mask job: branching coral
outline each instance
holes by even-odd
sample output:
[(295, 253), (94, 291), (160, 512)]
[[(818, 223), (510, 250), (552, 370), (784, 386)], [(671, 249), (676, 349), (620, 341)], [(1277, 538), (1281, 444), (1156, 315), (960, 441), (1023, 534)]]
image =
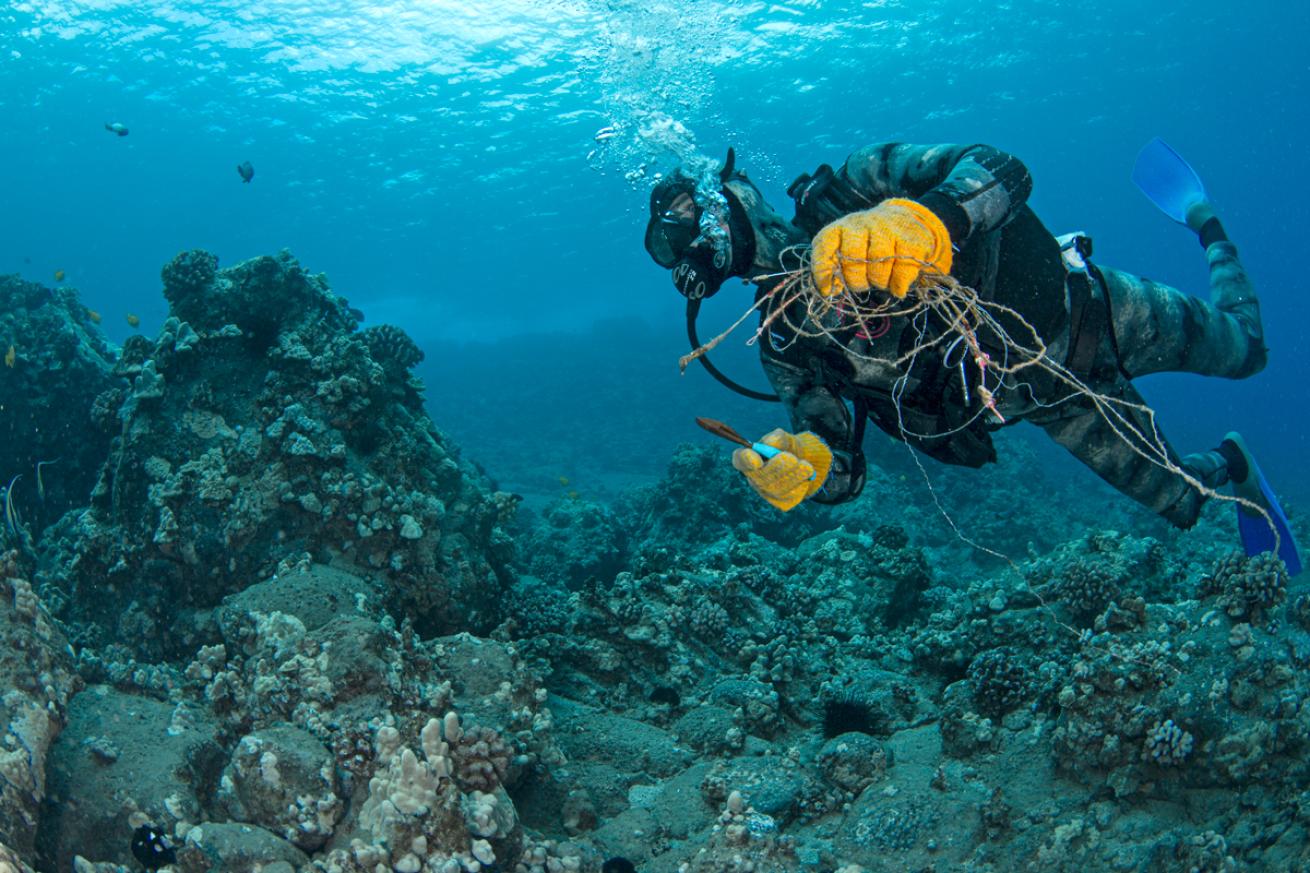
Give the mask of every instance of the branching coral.
[(362, 336), (374, 361), (391, 372), (404, 372), (424, 360), (424, 353), (402, 328), (387, 324), (364, 329)]

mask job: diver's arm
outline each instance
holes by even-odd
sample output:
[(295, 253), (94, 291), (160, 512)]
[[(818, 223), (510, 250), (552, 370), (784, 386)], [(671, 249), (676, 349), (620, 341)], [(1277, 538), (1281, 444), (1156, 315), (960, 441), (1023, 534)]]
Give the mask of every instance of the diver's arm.
[(1025, 165), (1013, 156), (986, 145), (919, 145), (900, 143), (884, 143), (865, 147), (849, 155), (840, 176), (861, 195), (874, 203), (893, 196), (913, 199), (927, 207), (942, 220), (954, 244), (958, 246), (975, 234), (989, 232), (1006, 224), (1024, 205), (1032, 189), (1031, 177)]
[(821, 489), (809, 499), (824, 504), (841, 503), (857, 497), (865, 486), (866, 462), (860, 445), (852, 445), (857, 429), (853, 425), (850, 409), (837, 392), (828, 386), (815, 384), (810, 371), (766, 355), (761, 356), (766, 375), (787, 411), (793, 432), (811, 431), (821, 437), (832, 451), (833, 459), (829, 474)]

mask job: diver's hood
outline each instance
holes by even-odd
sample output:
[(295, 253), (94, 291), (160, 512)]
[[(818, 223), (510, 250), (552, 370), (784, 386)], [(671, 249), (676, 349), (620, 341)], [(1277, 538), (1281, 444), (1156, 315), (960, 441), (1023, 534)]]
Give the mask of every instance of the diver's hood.
[[(739, 210), (749, 226), (754, 243), (748, 248), (750, 263), (744, 273), (738, 273), (746, 278), (763, 273), (774, 273), (782, 270), (781, 255), (784, 249), (807, 241), (806, 235), (779, 214), (767, 202), (760, 191), (744, 174), (736, 173), (724, 182), (724, 189), (735, 214)], [(739, 226), (733, 226), (734, 232), (739, 232)]]

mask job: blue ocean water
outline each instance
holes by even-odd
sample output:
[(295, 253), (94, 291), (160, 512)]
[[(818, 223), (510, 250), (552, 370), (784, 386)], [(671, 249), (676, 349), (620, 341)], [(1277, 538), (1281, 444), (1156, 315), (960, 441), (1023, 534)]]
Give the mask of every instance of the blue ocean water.
[[(713, 409), (700, 408), (714, 387), (698, 374), (680, 382), (674, 362), (684, 347), (680, 299), (640, 246), (648, 193), (656, 174), (693, 155), (718, 156), (735, 145), (741, 165), (779, 205), (792, 177), (874, 141), (987, 142), (1022, 157), (1037, 180), (1032, 202), (1050, 228), (1092, 233), (1100, 261), (1205, 294), (1205, 262), (1192, 237), (1155, 211), (1128, 181), (1133, 156), (1152, 135), (1164, 136), (1200, 170), (1261, 293), (1271, 362), (1264, 374), (1238, 384), (1184, 375), (1149, 378), (1141, 386), (1181, 450), (1208, 447), (1230, 427), (1241, 426), (1280, 489), (1303, 502), (1310, 498), (1305, 357), (1310, 353), (1302, 261), (1310, 184), (1302, 163), (1310, 12), (1288, 2), (1084, 3), (1019, 0), (982, 5), (954, 0), (839, 2), (387, 2), (97, 2), (17, 2), (0, 11), (0, 153), (6, 173), (0, 220), (0, 269), (52, 285), (59, 270), (117, 341), (130, 334), (129, 312), (152, 332), (166, 315), (158, 269), (181, 249), (208, 248), (226, 264), (286, 248), (364, 311), (370, 323), (400, 323), (423, 347), (434, 418), (467, 443), (488, 432), (467, 414), (471, 379), (503, 428), (574, 424), (585, 433), (620, 410), (675, 438), (693, 437), (690, 415), (729, 409), (753, 428), (778, 416), (727, 397)], [(579, 333), (591, 349), (609, 349), (549, 405), (524, 403), (576, 344), (523, 339), (559, 331)], [(726, 325), (741, 308), (725, 291), (706, 312), (707, 325)], [(745, 349), (723, 351), (741, 382), (762, 382)], [(601, 404), (586, 379), (613, 363)], [(235, 166), (249, 160), (256, 176), (243, 185)], [(539, 368), (514, 351), (540, 347)], [(109, 121), (128, 126), (125, 138), (104, 130)]]

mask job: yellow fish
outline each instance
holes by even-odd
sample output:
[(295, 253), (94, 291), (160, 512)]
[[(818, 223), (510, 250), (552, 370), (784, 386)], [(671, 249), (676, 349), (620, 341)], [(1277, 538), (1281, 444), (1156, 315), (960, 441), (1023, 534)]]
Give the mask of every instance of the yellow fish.
[(570, 481), (566, 476), (562, 475), (558, 477), (559, 485), (567, 487)]
[(61, 270), (56, 270), (54, 273), (54, 278), (56, 282), (62, 282), (65, 277), (65, 271)]
[(140, 318), (137, 314), (129, 313), (126, 316), (127, 323), (134, 328), (138, 327), (140, 323)]
[(88, 309), (87, 314), (90, 319), (93, 323), (99, 324), (101, 321), (101, 315), (97, 311)]
[(566, 493), (570, 500), (578, 500), (580, 496), (579, 492), (575, 490), (572, 490)]
[(11, 344), (8, 348), (4, 358), (5, 365), (10, 368), (13, 368), (16, 360), (16, 348)]

